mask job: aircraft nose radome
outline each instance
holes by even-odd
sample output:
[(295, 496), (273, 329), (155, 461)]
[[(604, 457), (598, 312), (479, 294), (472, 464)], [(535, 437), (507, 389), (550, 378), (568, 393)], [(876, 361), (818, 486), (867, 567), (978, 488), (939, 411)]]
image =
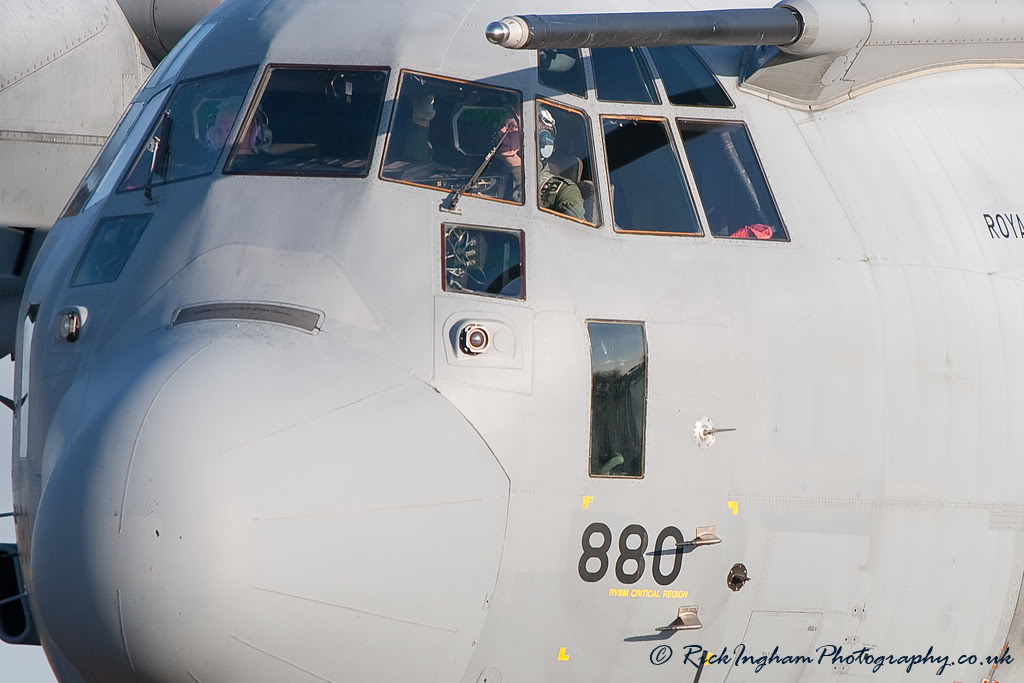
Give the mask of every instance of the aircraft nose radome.
[[(458, 680), (467, 666), (486, 615), (486, 604), (495, 582), (503, 538), (509, 481), (473, 427), (433, 389), (352, 349), (325, 348), (313, 338), (286, 338), (288, 350), (267, 342), (225, 338), (183, 352), (160, 352), (134, 370), (134, 380), (114, 381), (105, 389), (104, 408), (73, 435), (45, 485), (31, 558), (41, 619), (63, 652), (88, 676), (104, 682)], [(131, 368), (109, 371), (133, 377)]]

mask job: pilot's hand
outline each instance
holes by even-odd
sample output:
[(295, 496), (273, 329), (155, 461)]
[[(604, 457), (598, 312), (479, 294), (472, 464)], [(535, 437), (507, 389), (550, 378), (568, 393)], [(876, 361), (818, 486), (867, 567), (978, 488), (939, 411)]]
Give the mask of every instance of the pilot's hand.
[(432, 121), (436, 114), (434, 107), (434, 95), (421, 95), (413, 98), (412, 122), (423, 127), (429, 127), (430, 122)]

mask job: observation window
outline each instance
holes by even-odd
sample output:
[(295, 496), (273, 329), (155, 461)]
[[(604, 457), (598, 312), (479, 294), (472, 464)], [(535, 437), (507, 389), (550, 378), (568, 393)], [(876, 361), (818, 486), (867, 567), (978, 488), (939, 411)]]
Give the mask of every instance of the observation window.
[(538, 80), (540, 84), (560, 92), (586, 98), (587, 91), (580, 49), (552, 49), (538, 51)]
[(621, 231), (660, 234), (702, 235), (702, 231), (679, 159), (670, 140), (669, 130), (666, 119), (651, 117), (602, 117), (603, 128), (612, 199), (612, 213), (616, 228)]
[(626, 48), (593, 48), (591, 52), (598, 100), (638, 103), (655, 104), (661, 103), (650, 70), (640, 49), (636, 47)]
[(368, 175), (389, 76), (390, 69), (295, 67), (271, 67), (257, 105), (251, 112), (225, 168), (225, 173), (364, 177)]
[(678, 125), (712, 234), (717, 237), (782, 241), (788, 241), (788, 236), (745, 125), (737, 122), (722, 122), (678, 120)]
[(443, 191), (464, 190), (465, 195), (523, 204), (522, 141), (521, 137), (522, 99), (520, 92), (459, 80), (432, 76), (410, 71), (402, 71), (398, 97), (381, 174), (382, 179)]
[(694, 50), (687, 46), (673, 46), (669, 47), (656, 47), (648, 49), (665, 87), (669, 102), (674, 105), (681, 106), (732, 108), (733, 103), (715, 77)]
[(114, 282), (119, 276), (151, 219), (151, 214), (140, 215), (105, 218), (98, 224), (77, 268), (70, 283), (72, 287)]
[(444, 291), (514, 299), (525, 299), (524, 233), (519, 231), (478, 228), (460, 225), (445, 224), (443, 228), (444, 258), (442, 279)]
[(601, 220), (595, 179), (589, 122), (583, 112), (548, 100), (538, 99), (537, 107), (538, 183), (538, 202), (541, 209), (594, 226), (599, 225)]
[(621, 477), (642, 478), (644, 473), (644, 458), (647, 378), (647, 349), (644, 325), (640, 323), (588, 321), (587, 325), (590, 338), (592, 379), (591, 412), (590, 473), (592, 477)]
[(255, 73), (253, 68), (182, 83), (176, 87), (166, 108), (154, 126), (148, 142), (138, 154), (132, 169), (119, 188), (120, 192), (137, 190), (147, 185), (157, 185), (207, 175), (213, 171), (235, 122)]

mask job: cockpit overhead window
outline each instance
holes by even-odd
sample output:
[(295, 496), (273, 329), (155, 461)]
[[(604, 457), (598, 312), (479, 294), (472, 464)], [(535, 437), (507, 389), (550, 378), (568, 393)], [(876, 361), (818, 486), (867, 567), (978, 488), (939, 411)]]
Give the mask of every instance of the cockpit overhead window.
[(580, 49), (552, 49), (538, 51), (538, 79), (540, 84), (560, 92), (586, 98), (587, 91)]
[(255, 69), (250, 68), (183, 83), (176, 87), (163, 114), (159, 117), (147, 142), (139, 153), (131, 170), (118, 190), (124, 192), (205, 175), (213, 172), (254, 77)]
[(692, 48), (687, 46), (672, 46), (670, 47), (656, 47), (648, 49), (665, 87), (669, 101), (672, 105), (683, 106), (732, 108), (734, 105), (722, 87), (708, 68)]
[(225, 173), (365, 177), (369, 172), (390, 71), (386, 68), (338, 67), (287, 67), (270, 67), (266, 84), (245, 124), (225, 169)]
[(621, 116), (603, 116), (602, 120), (612, 200), (612, 215), (618, 231), (660, 234), (700, 235), (702, 231), (682, 169), (680, 160), (670, 139), (668, 123), (665, 119), (655, 117)]
[(521, 135), (522, 97), (518, 91), (402, 70), (397, 101), (381, 174), (382, 179), (442, 191), (463, 190), (466, 195), (520, 204), (524, 203)]
[(644, 325), (638, 322), (620, 322), (588, 321), (587, 325), (590, 337), (592, 378), (591, 405), (590, 476), (643, 478), (647, 388), (647, 349)]
[(640, 49), (636, 47), (626, 48), (592, 48), (591, 53), (594, 72), (598, 100), (651, 104), (661, 103), (650, 70)]
[(582, 111), (548, 100), (538, 99), (537, 103), (538, 197), (540, 209), (596, 227), (601, 223), (601, 217), (597, 197), (589, 122)]
[(777, 208), (745, 125), (738, 122), (692, 121), (679, 119), (677, 123), (707, 217), (711, 232), (716, 237), (781, 241), (788, 241), (788, 235)]

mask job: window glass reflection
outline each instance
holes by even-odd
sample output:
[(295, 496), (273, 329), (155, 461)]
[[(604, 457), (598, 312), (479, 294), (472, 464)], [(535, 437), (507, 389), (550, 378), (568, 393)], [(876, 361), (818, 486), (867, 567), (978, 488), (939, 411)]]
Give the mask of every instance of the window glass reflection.
[(538, 50), (538, 79), (541, 84), (560, 92), (585, 98), (587, 93), (580, 49)]
[(74, 193), (61, 217), (77, 216), (98, 185), (100, 180), (109, 168), (122, 144), (141, 114), (146, 103), (140, 102), (134, 102), (128, 109), (100, 152), (90, 169)]
[(786, 241), (788, 237), (745, 125), (741, 123), (678, 120), (678, 125), (707, 217), (711, 232), (714, 236), (747, 239)]
[(361, 177), (368, 174), (389, 75), (389, 69), (355, 69), (279, 67), (273, 69), (257, 106), (243, 130), (224, 172), (232, 173), (351, 176)]
[(113, 282), (118, 278), (149, 222), (152, 214), (107, 218), (101, 221), (95, 230), (71, 281), (71, 287)]
[(254, 75), (253, 68), (181, 84), (176, 88), (166, 109), (155, 125), (148, 142), (139, 153), (132, 170), (118, 189), (123, 192), (140, 189), (150, 181), (154, 185), (205, 175), (213, 171), (237, 117)]
[(591, 350), (592, 383), (591, 412), (590, 475), (597, 477), (642, 477), (644, 472), (644, 458), (647, 370), (647, 349), (643, 323), (631, 323), (588, 321)]
[(597, 194), (591, 150), (589, 122), (582, 112), (548, 100), (538, 100), (537, 108), (538, 194), (539, 207), (596, 226), (601, 220), (597, 199)]
[(445, 224), (444, 229), (444, 262), (443, 285), (445, 291), (518, 299), (525, 298), (523, 246), (523, 231), (487, 229)]
[(670, 103), (677, 106), (733, 107), (732, 102), (714, 76), (692, 48), (686, 46), (650, 47), (649, 52), (660, 75)]
[(522, 99), (519, 92), (479, 84), (403, 71), (399, 87), (399, 94), (381, 175), (385, 179), (443, 191), (462, 189), (475, 175), (479, 176), (465, 190), (465, 194), (523, 204), (522, 141), (521, 137)]
[(664, 119), (650, 118), (602, 117), (612, 199), (612, 212), (616, 228), (622, 231), (698, 235), (702, 233), (680, 162), (670, 141), (667, 123)]
[(635, 47), (626, 48), (595, 48), (591, 50), (597, 96), (599, 100), (656, 104), (660, 102), (654, 84), (652, 76), (640, 49)]

